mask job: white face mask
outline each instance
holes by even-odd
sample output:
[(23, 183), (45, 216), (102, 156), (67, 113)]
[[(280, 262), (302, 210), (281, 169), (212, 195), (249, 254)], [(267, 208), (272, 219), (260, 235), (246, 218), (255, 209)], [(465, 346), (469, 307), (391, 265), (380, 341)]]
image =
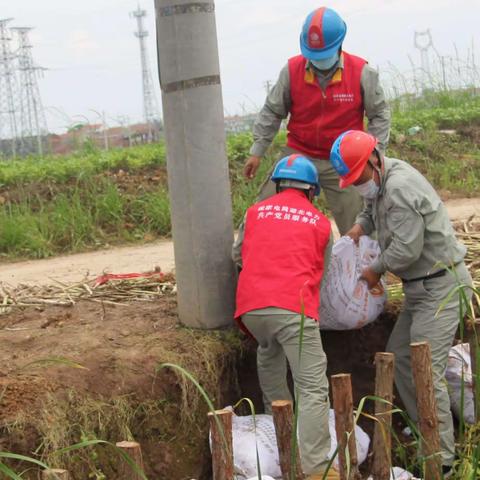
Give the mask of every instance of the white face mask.
[(310, 61), (316, 69), (321, 70), (328, 70), (332, 68), (335, 65), (339, 59), (339, 53), (337, 52), (334, 56), (321, 60), (310, 60)]
[(354, 185), (355, 188), (359, 194), (363, 197), (367, 199), (373, 199), (377, 196), (379, 191), (379, 187), (373, 179), (370, 179), (370, 180), (362, 184), (358, 185)]

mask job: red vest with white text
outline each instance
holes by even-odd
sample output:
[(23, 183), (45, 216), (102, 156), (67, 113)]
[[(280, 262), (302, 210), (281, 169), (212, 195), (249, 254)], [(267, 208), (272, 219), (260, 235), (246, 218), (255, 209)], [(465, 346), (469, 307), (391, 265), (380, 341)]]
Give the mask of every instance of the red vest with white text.
[(318, 320), (319, 302), (319, 290), (324, 268), (324, 255), (329, 239), (331, 227), (328, 219), (310, 203), (303, 192), (293, 189), (288, 189), (249, 208), (246, 215), (245, 232), (241, 253), (243, 266), (239, 278), (237, 290), (235, 319), (252, 310), (270, 307), (277, 307), (301, 314), (303, 302), (305, 316)]
[(290, 118), (288, 125), (287, 145), (296, 150), (316, 158), (329, 159), (331, 146), (337, 137), (346, 130), (364, 130), (364, 108), (361, 90), (361, 74), (366, 61), (353, 55), (343, 52), (343, 69), (338, 69), (325, 90), (320, 87), (316, 76), (312, 69), (306, 69), (306, 59), (301, 55), (288, 59), (289, 70), (291, 99)]

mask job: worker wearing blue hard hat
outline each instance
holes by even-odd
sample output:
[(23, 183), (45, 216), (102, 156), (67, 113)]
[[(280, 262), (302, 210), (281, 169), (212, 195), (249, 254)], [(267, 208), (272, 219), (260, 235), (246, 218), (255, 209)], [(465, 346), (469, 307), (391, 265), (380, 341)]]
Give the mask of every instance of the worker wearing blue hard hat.
[(328, 422), (329, 413), (327, 365), (318, 327), (319, 293), (331, 228), (329, 220), (311, 203), (320, 190), (317, 170), (310, 160), (299, 154), (292, 154), (280, 160), (274, 168), (271, 178), (276, 194), (251, 206), (247, 211), (244, 222), (233, 248), (233, 259), (241, 268), (237, 290), (235, 317), (243, 329), (248, 331), (258, 342), (257, 357), (258, 374), (266, 412), (271, 413), (271, 403), (276, 400), (291, 400), (291, 395), (287, 382), (287, 360), (290, 367), (295, 386), (296, 400), (300, 405), (298, 422), (299, 448), (304, 472), (310, 480), (338, 480), (338, 471), (328, 467), (328, 456), (331, 445)]
[[(368, 118), (368, 132), (379, 139), (379, 149), (383, 150), (388, 142), (390, 123), (390, 112), (378, 79), (378, 73), (364, 59), (343, 51), (343, 44), (347, 30), (346, 24), (336, 11), (327, 7), (320, 7), (310, 13), (303, 24), (300, 36), (300, 55), (290, 58), (281, 72), (277, 82), (268, 94), (266, 101), (256, 120), (253, 129), (254, 142), (244, 168), (244, 174), (249, 180), (255, 176), (261, 160), (277, 133), (283, 120), (289, 116), (287, 142), (284, 154), (300, 153), (310, 159), (317, 169), (327, 202), (341, 234), (349, 230), (362, 207), (362, 199), (353, 188), (343, 190), (338, 187), (338, 175), (328, 161), (331, 147), (338, 135), (349, 129), (364, 130), (364, 119)], [(259, 197), (263, 200), (274, 193), (273, 187), (267, 180), (263, 185)]]

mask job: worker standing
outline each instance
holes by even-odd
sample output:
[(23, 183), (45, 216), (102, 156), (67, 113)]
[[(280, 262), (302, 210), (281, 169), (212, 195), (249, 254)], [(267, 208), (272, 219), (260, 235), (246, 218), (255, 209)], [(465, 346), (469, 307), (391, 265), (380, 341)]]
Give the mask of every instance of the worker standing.
[[(277, 82), (269, 93), (253, 127), (254, 142), (244, 168), (244, 175), (250, 179), (255, 176), (261, 160), (279, 129), (282, 121), (289, 115), (287, 145), (284, 154), (300, 153), (310, 159), (315, 165), (330, 209), (341, 234), (345, 233), (353, 224), (354, 219), (363, 207), (361, 198), (353, 188), (343, 190), (338, 187), (338, 176), (328, 161), (331, 146), (338, 135), (348, 129), (364, 130), (364, 116), (368, 117), (368, 131), (380, 139), (379, 148), (385, 149), (388, 141), (390, 125), (390, 112), (376, 71), (363, 59), (343, 51), (342, 46), (346, 33), (346, 24), (332, 8), (320, 7), (307, 16), (300, 35), (301, 54), (289, 59), (287, 64), (281, 71)], [(268, 178), (262, 187), (259, 198), (264, 200), (275, 192)]]
[(382, 274), (388, 271), (393, 273), (402, 279), (405, 298), (404, 307), (397, 320), (387, 345), (387, 351), (395, 353), (395, 383), (409, 415), (413, 421), (418, 421), (414, 383), (412, 377), (410, 347), (411, 342), (428, 341), (431, 350), (434, 387), (439, 425), (443, 474), (451, 472), (455, 450), (453, 425), (445, 375), (448, 356), (459, 322), (460, 301), (458, 295), (454, 295), (447, 301), (449, 293), (459, 284), (466, 285), (465, 294), (471, 296), (472, 279), (464, 263), (466, 247), (457, 240), (446, 209), (438, 195), (428, 181), (414, 168), (407, 163), (397, 159), (384, 157), (377, 148), (377, 138), (360, 131), (348, 131), (339, 136), (332, 147), (331, 163), (340, 176), (339, 188), (345, 188), (352, 185), (366, 201), (364, 209), (347, 235), (357, 241), (361, 235), (367, 235), (376, 229), (381, 252), (379, 258), (362, 272), (362, 277), (371, 288), (378, 283)]
[[(281, 159), (275, 167), (271, 179), (276, 186), (277, 194), (250, 207), (247, 211), (244, 223), (233, 247), (233, 259), (241, 268), (237, 291), (235, 316), (258, 342), (257, 359), (258, 372), (266, 412), (271, 414), (271, 401), (292, 399), (287, 384), (287, 359), (290, 366), (296, 390), (296, 400), (299, 404), (299, 446), (304, 472), (310, 480), (338, 479), (338, 473), (331, 468), (326, 475), (330, 447), (328, 385), (326, 374), (326, 359), (318, 329), (319, 292), (324, 266), (324, 254), (329, 240), (331, 228), (329, 220), (311, 204), (320, 190), (317, 171), (308, 159), (297, 153)], [(301, 335), (303, 340), (300, 351)]]

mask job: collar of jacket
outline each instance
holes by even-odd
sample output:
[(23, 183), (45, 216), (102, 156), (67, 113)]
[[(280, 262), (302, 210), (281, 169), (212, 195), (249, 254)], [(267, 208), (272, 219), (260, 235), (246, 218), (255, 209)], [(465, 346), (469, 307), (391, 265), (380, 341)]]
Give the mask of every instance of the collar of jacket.
[[(334, 74), (330, 80), (329, 84), (340, 82), (342, 81), (342, 75), (344, 67), (344, 55), (342, 51), (338, 61), (336, 65), (336, 70)], [(306, 83), (314, 83), (315, 81), (316, 71), (312, 64), (310, 60), (307, 60), (305, 67), (305, 79)]]
[(392, 160), (389, 158), (385, 156), (382, 157), (383, 165), (383, 169), (384, 169), (380, 182), (380, 187), (378, 195), (383, 195), (387, 178), (389, 174), (389, 172), (392, 167)]

